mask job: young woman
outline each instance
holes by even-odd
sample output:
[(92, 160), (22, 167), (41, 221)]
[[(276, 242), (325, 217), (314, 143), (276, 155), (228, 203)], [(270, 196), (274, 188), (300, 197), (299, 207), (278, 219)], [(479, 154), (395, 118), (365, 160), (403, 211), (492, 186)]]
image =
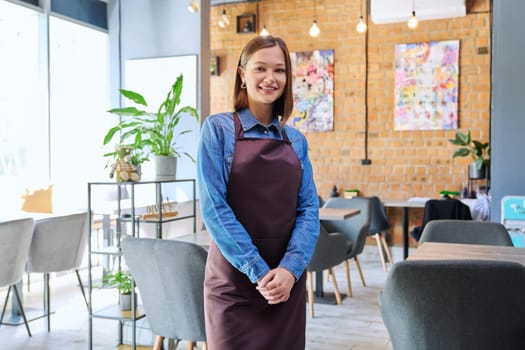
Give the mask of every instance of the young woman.
[(198, 157), (198, 176), (202, 217), (212, 238), (207, 262), (204, 292), (207, 342), (210, 350), (267, 349), (305, 349), (306, 302), (305, 295), (306, 288), (304, 272), (311, 258), (319, 232), (318, 199), (313, 179), (312, 168), (307, 153), (307, 141), (299, 131), (285, 124), (292, 111), (291, 65), (288, 50), (282, 38), (258, 36), (249, 41), (240, 54), (234, 90), (234, 111), (208, 117), (202, 126)]

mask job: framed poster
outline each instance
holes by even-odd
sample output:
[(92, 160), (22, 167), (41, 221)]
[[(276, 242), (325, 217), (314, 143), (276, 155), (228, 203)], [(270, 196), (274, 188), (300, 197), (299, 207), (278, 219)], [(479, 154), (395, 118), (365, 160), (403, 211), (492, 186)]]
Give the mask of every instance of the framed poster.
[(297, 52), (291, 53), (293, 83), (294, 109), (292, 114), (288, 123), (303, 132), (320, 132), (333, 130), (333, 107), (334, 67), (334, 50), (315, 50), (317, 51)]
[(447, 41), (435, 41), (405, 44), (398, 44), (395, 48), (395, 130), (424, 130), (457, 129), (458, 125), (459, 60), (459, 40), (449, 40)]
[(237, 16), (237, 33), (255, 33), (256, 29), (256, 16), (255, 14), (247, 13), (248, 14), (244, 14)]

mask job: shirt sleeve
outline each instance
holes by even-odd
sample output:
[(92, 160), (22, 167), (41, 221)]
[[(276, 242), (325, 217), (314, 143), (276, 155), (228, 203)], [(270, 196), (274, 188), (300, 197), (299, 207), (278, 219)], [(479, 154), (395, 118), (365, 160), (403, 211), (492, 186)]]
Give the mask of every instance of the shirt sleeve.
[(258, 250), (252, 242), (248, 233), (236, 218), (231, 208), (226, 201), (226, 192), (228, 177), (224, 164), (225, 160), (224, 149), (224, 128), (219, 127), (219, 123), (213, 123), (211, 118), (207, 118), (203, 124), (199, 143), (197, 167), (197, 174), (199, 185), (200, 206), (203, 220), (212, 238), (227, 261), (240, 271), (247, 275), (251, 282), (255, 283), (271, 269), (260, 255)]
[(297, 215), (294, 229), (285, 254), (279, 265), (289, 270), (298, 279), (301, 277), (310, 261), (316, 245), (320, 227), (319, 216), (319, 204), (317, 190), (313, 178), (313, 170), (307, 153), (308, 149), (306, 138), (301, 135), (300, 139), (294, 147), (299, 158), (302, 168), (302, 178), (298, 196), (298, 203), (296, 211)]

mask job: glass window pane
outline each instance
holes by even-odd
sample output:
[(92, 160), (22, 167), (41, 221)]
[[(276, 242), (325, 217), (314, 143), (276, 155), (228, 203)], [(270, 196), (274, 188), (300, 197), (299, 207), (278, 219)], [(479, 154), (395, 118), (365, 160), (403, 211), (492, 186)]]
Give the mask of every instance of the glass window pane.
[(54, 207), (58, 210), (85, 208), (87, 204), (87, 182), (108, 179), (108, 170), (104, 168), (107, 161), (103, 156), (104, 152), (102, 146), (103, 136), (114, 121), (106, 112), (109, 105), (107, 86), (108, 86), (108, 39), (106, 33), (55, 17), (50, 17), (50, 64), (52, 68), (50, 72), (50, 138), (51, 160), (51, 178), (54, 185)]
[(39, 12), (8, 2), (0, 1), (0, 75), (1, 79), (0, 90), (0, 186), (2, 212), (19, 210), (21, 203), (21, 195), (26, 188), (33, 189), (37, 187), (47, 186), (49, 180), (48, 161), (48, 136), (47, 99), (45, 77), (41, 74), (43, 65), (42, 53), (39, 41), (39, 31), (41, 16)]

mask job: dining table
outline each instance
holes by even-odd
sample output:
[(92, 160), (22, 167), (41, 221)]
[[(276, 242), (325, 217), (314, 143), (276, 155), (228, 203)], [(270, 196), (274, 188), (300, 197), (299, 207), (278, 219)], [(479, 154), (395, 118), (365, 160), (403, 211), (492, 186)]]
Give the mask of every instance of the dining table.
[(444, 243), (437, 242), (425, 242), (420, 246), (409, 256), (407, 260), (483, 260), (506, 261), (510, 261), (519, 263), (525, 266), (525, 252), (524, 248), (520, 248), (509, 246), (481, 245), (475, 244)]
[(423, 209), (425, 205), (427, 199), (412, 199), (410, 200), (385, 200), (383, 205), (387, 208), (402, 208), (402, 223), (403, 245), (403, 258), (407, 259), (409, 252), (409, 210), (418, 208)]
[[(345, 220), (359, 214), (361, 210), (352, 208), (320, 208), (319, 209), (319, 220)], [(207, 230), (197, 232), (174, 237), (172, 239), (196, 244), (206, 249), (209, 248), (211, 238)], [(335, 299), (330, 295), (325, 293), (323, 289), (323, 273), (316, 273), (315, 293), (316, 302), (325, 303), (335, 303)]]

